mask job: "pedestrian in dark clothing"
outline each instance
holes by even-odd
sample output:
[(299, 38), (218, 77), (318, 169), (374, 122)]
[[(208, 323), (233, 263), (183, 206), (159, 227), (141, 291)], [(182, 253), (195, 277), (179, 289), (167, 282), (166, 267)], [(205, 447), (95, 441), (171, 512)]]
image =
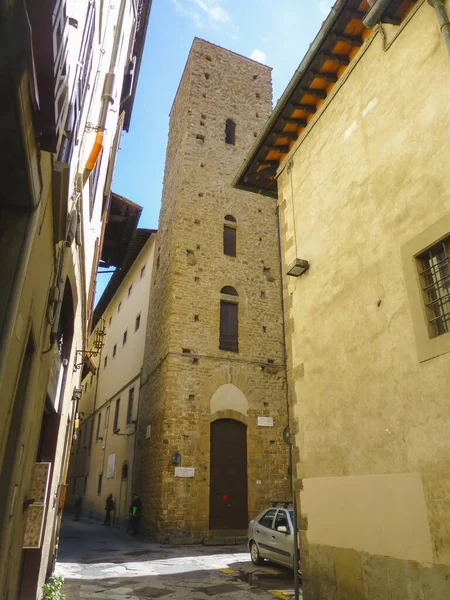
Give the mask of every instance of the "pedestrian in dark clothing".
[(142, 508), (142, 503), (140, 498), (138, 494), (134, 494), (132, 503), (129, 510), (130, 518), (129, 525), (128, 529), (131, 529), (134, 536), (136, 536), (138, 532), (139, 527)]
[(112, 497), (112, 494), (109, 494), (106, 500), (105, 507), (105, 520), (103, 525), (108, 526), (112, 525), (111, 524), (111, 512), (115, 510), (115, 504)]
[(81, 508), (81, 500), (82, 502), (81, 495), (80, 497), (77, 493), (75, 496), (74, 505), (74, 513), (75, 511), (74, 521), (78, 521), (80, 516)]

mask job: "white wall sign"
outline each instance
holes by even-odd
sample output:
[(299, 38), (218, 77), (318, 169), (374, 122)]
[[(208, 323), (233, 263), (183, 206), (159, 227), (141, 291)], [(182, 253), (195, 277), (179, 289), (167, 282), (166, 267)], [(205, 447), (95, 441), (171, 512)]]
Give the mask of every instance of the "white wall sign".
[(115, 473), (115, 464), (116, 454), (111, 454), (108, 456), (107, 473), (107, 478), (113, 478)]
[(193, 478), (195, 474), (195, 468), (179, 467), (175, 467), (175, 477), (189, 478)]
[(257, 424), (258, 426), (267, 427), (273, 427), (274, 423), (273, 422), (273, 418), (271, 417), (264, 417), (260, 416), (258, 417), (257, 418)]

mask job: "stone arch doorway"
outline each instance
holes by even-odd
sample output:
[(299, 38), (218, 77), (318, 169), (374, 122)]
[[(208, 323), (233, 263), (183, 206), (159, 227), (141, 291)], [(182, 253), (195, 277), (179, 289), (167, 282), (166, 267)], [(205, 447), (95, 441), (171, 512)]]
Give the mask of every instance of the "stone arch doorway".
[(240, 530), (248, 528), (247, 476), (247, 428), (245, 424), (233, 419), (219, 419), (211, 422), (210, 437), (210, 530)]

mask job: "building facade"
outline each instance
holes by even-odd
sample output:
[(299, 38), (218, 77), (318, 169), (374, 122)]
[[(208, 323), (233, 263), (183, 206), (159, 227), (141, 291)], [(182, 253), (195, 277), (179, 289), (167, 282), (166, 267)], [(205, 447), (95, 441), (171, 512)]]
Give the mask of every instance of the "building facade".
[(96, 374), (89, 373), (84, 377), (78, 415), (79, 425), (70, 458), (68, 478), (67, 509), (73, 508), (76, 494), (81, 498), (81, 514), (96, 519), (104, 518), (105, 498), (112, 493), (116, 508), (113, 514), (113, 525), (124, 524), (128, 517), (128, 509), (131, 502), (134, 465), (135, 439), (145, 339), (155, 242), (155, 230), (137, 229), (132, 239), (121, 268), (113, 275), (95, 309), (97, 324), (91, 335), (92, 348), (98, 331), (105, 329), (105, 344), (98, 356), (93, 358)]
[(92, 310), (97, 266), (108, 230), (107, 219), (110, 208), (110, 187), (115, 156), (122, 129), (128, 129), (150, 4), (128, 0), (113, 5), (86, 0), (51, 0), (42, 2), (7, 0), (0, 3), (2, 71), (5, 90), (0, 101), (1, 123), (0, 132), (2, 191), (0, 202), (0, 246), (3, 258), (0, 272), (0, 598), (28, 600), (37, 597), (47, 576), (52, 572), (56, 554), (60, 517), (64, 503), (66, 472), (79, 392), (80, 372), (73, 367), (84, 356)]
[[(289, 499), (288, 452), (282, 438), (287, 419), (279, 264), (274, 200), (233, 190), (230, 185), (234, 174), (271, 109), (271, 69), (199, 39), (194, 40), (171, 112), (162, 203), (156, 249), (139, 410), (136, 485), (143, 502), (142, 526), (146, 534), (161, 541), (197, 541), (211, 535), (228, 535), (245, 530), (250, 519), (274, 499)], [(256, 118), (258, 124), (250, 132), (248, 126)]]
[[(283, 267), (289, 387), (292, 391), (298, 501), (301, 507), (300, 536), (305, 600), (390, 598), (440, 600), (450, 597), (450, 498), (449, 462), (450, 452), (448, 396), (450, 385), (450, 194), (446, 175), (450, 155), (448, 106), (450, 98), (448, 53), (435, 12), (428, 2), (380, 3), (340, 2), (327, 19), (236, 179), (237, 186), (278, 196)], [(286, 118), (281, 135), (269, 137)]]

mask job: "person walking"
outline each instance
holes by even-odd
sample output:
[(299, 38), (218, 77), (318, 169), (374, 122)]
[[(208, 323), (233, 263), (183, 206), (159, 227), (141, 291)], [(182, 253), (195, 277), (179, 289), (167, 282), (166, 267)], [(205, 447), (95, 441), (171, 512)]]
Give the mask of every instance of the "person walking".
[(77, 493), (75, 496), (74, 503), (74, 511), (75, 515), (74, 517), (74, 521), (78, 521), (80, 516), (81, 508), (81, 501), (82, 503), (81, 495), (80, 497)]
[(108, 526), (112, 525), (111, 524), (111, 512), (115, 510), (115, 504), (113, 500), (112, 494), (110, 493), (107, 498), (106, 500), (105, 507), (105, 520), (103, 524), (103, 525)]
[(139, 527), (142, 508), (142, 503), (139, 495), (135, 493), (133, 496), (133, 501), (130, 506), (129, 515), (130, 513), (129, 529), (131, 529), (134, 536), (136, 536), (138, 532)]

